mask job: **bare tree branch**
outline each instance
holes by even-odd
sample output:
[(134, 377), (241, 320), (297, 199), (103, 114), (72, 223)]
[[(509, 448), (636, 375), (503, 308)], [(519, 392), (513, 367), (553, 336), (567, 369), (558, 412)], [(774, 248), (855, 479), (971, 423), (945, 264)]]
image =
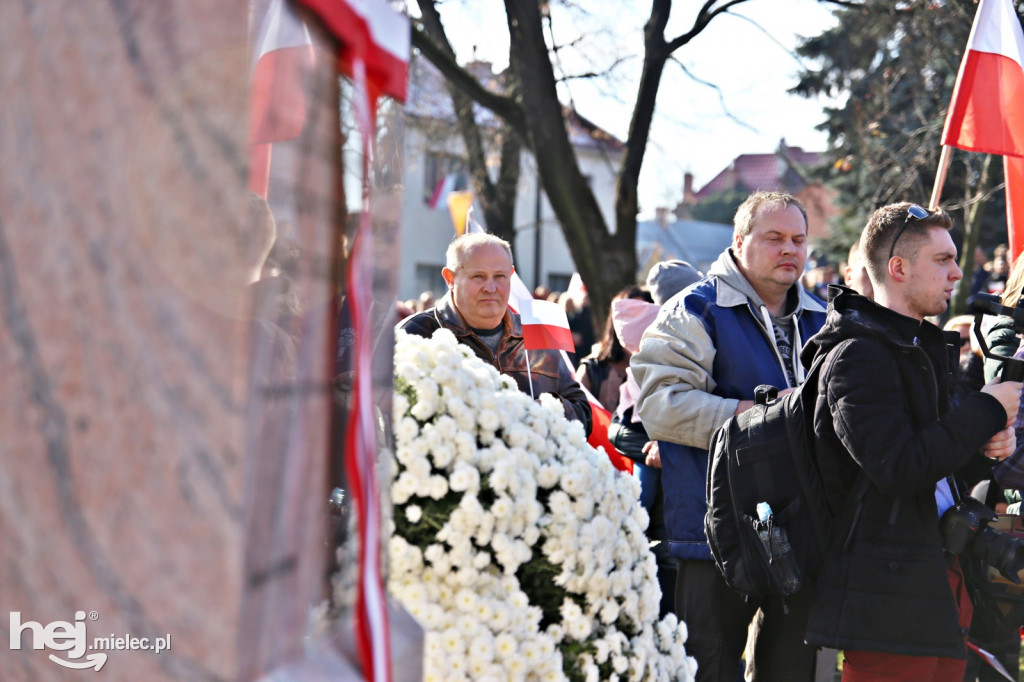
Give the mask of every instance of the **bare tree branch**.
[(683, 63), (673, 56), (668, 59), (680, 67), (685, 75), (697, 83), (712, 89), (716, 92), (723, 112), (725, 116), (739, 125), (753, 132), (759, 132), (757, 128), (746, 122), (740, 119), (729, 111), (724, 96), (720, 87), (713, 83), (704, 80), (692, 73)]
[(574, 80), (580, 80), (597, 78), (602, 77), (607, 77), (609, 73), (622, 64), (634, 58), (630, 57), (622, 57), (616, 58), (613, 62), (606, 70), (599, 72), (594, 71), (577, 74), (564, 74), (556, 82), (566, 82)]
[(706, 0), (698, 14), (691, 29), (686, 33), (681, 35), (670, 41), (666, 44), (666, 48), (669, 54), (686, 44), (695, 37), (700, 34), (715, 17), (727, 11), (732, 7), (748, 0), (730, 0), (717, 9), (711, 10), (711, 7), (715, 4), (716, 0)]
[(788, 48), (775, 37), (772, 33), (767, 30), (757, 22), (746, 16), (739, 14), (732, 14), (737, 18), (749, 23), (789, 56), (802, 67), (804, 67), (804, 63), (796, 52)]
[(867, 7), (865, 3), (850, 1), (852, 0), (817, 0), (823, 4), (832, 4), (851, 9), (864, 9)]
[(512, 99), (486, 89), (467, 71), (457, 64), (453, 56), (449, 55), (430, 38), (421, 26), (414, 24), (412, 32), (412, 44), (444, 75), (447, 80), (480, 105), (489, 109), (508, 123), (524, 140), (529, 139), (524, 114), (520, 105)]

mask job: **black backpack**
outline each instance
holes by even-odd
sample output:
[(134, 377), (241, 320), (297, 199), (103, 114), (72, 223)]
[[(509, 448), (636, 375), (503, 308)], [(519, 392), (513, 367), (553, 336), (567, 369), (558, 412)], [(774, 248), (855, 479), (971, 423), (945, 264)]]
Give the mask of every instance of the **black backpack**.
[[(709, 450), (705, 530), (712, 555), (728, 586), (747, 595), (779, 594), (786, 597), (812, 584), (823, 563), (833, 523), (816, 461), (812, 423), (821, 367), (828, 354), (816, 357), (803, 384), (779, 399), (775, 388), (764, 384), (755, 390), (755, 407), (730, 418), (713, 436)], [(766, 524), (758, 519), (757, 507), (762, 501), (769, 504), (773, 515)]]

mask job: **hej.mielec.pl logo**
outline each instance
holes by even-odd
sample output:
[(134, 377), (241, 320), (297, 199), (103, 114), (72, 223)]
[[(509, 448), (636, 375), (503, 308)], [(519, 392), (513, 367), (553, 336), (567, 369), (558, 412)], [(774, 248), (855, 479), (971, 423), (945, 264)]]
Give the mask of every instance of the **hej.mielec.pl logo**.
[[(108, 659), (105, 650), (150, 650), (158, 654), (171, 648), (171, 634), (156, 638), (123, 636), (95, 637), (90, 645), (86, 631), (86, 611), (76, 611), (74, 622), (54, 621), (44, 626), (36, 621), (21, 621), (21, 612), (14, 611), (10, 613), (9, 644), (12, 651), (22, 649), (22, 635), (26, 630), (30, 634), (32, 648), (37, 650), (46, 649), (65, 652), (66, 659), (50, 654), (49, 659), (62, 666), (74, 669), (94, 668), (98, 672)], [(90, 620), (97, 620), (98, 614), (94, 610), (88, 616)], [(86, 655), (84, 660), (80, 660), (87, 650), (100, 650)]]

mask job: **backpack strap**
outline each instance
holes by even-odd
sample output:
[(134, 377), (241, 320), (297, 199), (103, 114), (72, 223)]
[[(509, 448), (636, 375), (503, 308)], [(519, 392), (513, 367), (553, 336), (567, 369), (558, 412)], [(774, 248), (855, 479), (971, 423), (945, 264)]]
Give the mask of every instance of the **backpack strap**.
[[(750, 441), (755, 443), (763, 442), (767, 435), (766, 419), (768, 409), (767, 402), (776, 399), (778, 391), (773, 386), (761, 385), (755, 389), (755, 404), (750, 410), (748, 425)], [(801, 391), (800, 399), (803, 404), (805, 419), (812, 420), (814, 402), (813, 396), (817, 394), (817, 381), (826, 355), (816, 357), (806, 375), (805, 382), (796, 388)], [(768, 497), (773, 498), (777, 497), (776, 474), (769, 460), (752, 461), (753, 471)], [(810, 422), (805, 427), (804, 436), (810, 444), (813, 440)], [(801, 480), (801, 485), (805, 490), (811, 484), (807, 481)], [(804, 394), (809, 390), (809, 396)]]

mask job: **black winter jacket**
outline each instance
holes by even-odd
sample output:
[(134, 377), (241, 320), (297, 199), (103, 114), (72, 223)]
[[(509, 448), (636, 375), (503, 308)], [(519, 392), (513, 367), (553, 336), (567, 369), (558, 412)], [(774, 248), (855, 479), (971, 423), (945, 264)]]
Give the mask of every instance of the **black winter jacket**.
[(396, 327), (412, 334), (430, 338), (438, 328), (444, 327), (452, 331), (460, 342), (469, 346), (479, 358), (493, 366), (501, 373), (514, 379), (520, 391), (530, 396), (532, 387), (533, 395), (538, 396), (543, 393), (550, 393), (560, 398), (565, 409), (566, 417), (582, 423), (588, 437), (592, 427), (592, 414), (588, 399), (557, 350), (533, 350), (529, 352), (530, 367), (527, 371), (522, 328), (519, 316), (507, 310), (504, 320), (505, 330), (498, 347), (498, 354), (493, 353), (463, 320), (453, 303), (449, 292), (431, 308), (402, 320)]
[[(1006, 424), (1006, 414), (997, 399), (976, 391), (957, 406), (950, 403), (957, 350), (938, 328), (886, 309), (844, 287), (832, 287), (826, 325), (806, 345), (801, 359), (808, 366), (815, 355), (832, 351), (821, 372), (814, 421), (819, 464), (834, 513), (843, 513), (819, 578), (807, 632), (808, 643), (842, 649), (868, 650), (918, 656), (965, 657), (964, 642), (946, 572), (947, 558), (942, 545), (935, 495), (936, 483), (982, 457), (979, 449)], [(860, 501), (846, 499), (862, 485), (856, 483), (862, 469), (870, 481)]]

